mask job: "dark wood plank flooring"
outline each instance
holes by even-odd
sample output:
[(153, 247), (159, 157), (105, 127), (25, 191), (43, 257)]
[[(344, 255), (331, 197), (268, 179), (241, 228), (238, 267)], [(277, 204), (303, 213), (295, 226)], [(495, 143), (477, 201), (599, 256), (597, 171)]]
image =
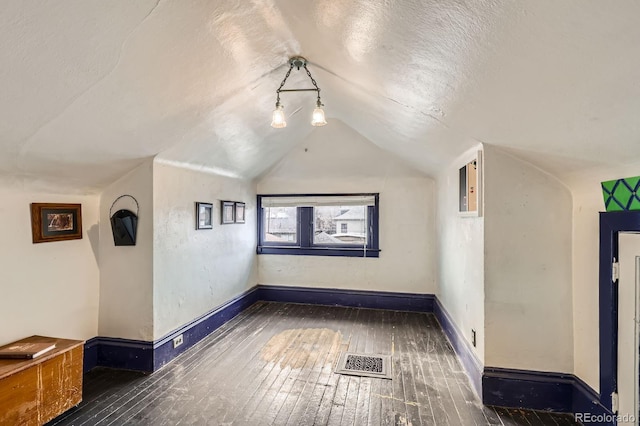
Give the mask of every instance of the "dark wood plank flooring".
[[(483, 406), (473, 392), (466, 376), (434, 316), (427, 314), (348, 308), (260, 302), (245, 311), (153, 375), (97, 367), (85, 376), (84, 401), (79, 406), (53, 421), (48, 425), (422, 425), (576, 425), (571, 416)], [(334, 365), (340, 353), (345, 350), (393, 356), (393, 380), (333, 374)]]

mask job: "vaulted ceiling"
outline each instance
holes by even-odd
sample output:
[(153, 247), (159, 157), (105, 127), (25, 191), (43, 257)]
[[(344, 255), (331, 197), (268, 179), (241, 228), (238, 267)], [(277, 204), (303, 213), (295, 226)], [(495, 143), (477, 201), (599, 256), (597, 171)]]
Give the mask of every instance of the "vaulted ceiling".
[[(87, 191), (97, 190), (158, 152), (161, 160), (246, 179), (260, 176), (310, 133), (325, 131), (308, 124), (315, 97), (309, 93), (282, 94), (289, 121), (286, 129), (273, 129), (269, 126), (276, 90), (287, 69), (289, 56), (304, 55), (320, 87), (328, 121), (338, 119), (374, 143), (432, 176), (464, 150), (480, 142), (501, 146), (560, 177), (583, 168), (640, 160), (640, 1), (545, 1), (331, 0), (179, 0), (25, 0), (5, 1), (0, 11), (0, 178), (41, 180), (75, 186)], [(308, 85), (303, 71), (294, 71), (287, 86)]]

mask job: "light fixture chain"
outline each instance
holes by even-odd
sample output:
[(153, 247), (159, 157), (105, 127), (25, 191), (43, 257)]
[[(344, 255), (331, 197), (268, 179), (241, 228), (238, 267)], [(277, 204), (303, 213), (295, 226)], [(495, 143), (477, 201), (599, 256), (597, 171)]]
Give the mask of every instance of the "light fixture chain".
[(280, 101), (280, 92), (285, 83), (288, 78), (289, 77), (294, 65), (292, 63), (289, 68), (285, 76), (278, 89), (277, 90), (277, 100), (276, 105), (279, 105)]
[(314, 87), (316, 88), (317, 92), (317, 102), (319, 106), (321, 104), (320, 95), (320, 90), (315, 80), (312, 76), (310, 72), (307, 67), (306, 62), (303, 66)]

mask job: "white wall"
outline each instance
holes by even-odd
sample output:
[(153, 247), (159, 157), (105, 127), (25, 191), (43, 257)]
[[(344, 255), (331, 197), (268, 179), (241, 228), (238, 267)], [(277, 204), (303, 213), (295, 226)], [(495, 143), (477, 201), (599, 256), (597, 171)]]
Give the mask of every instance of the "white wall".
[(484, 221), (484, 217), (462, 217), (458, 214), (459, 204), (459, 169), (476, 157), (482, 146), (478, 145), (460, 156), (437, 179), (438, 196), (437, 203), (438, 255), (438, 298), (468, 342), (471, 342), (471, 330), (476, 329), (476, 345), (474, 351), (479, 360), (484, 363)]
[(331, 125), (315, 129), (308, 138), (300, 142), (280, 163), (258, 182), (258, 194), (292, 193), (325, 193), (380, 192), (380, 258), (262, 255), (258, 256), (259, 283), (263, 284), (421, 293), (435, 293), (435, 218), (434, 181), (411, 168), (391, 154), (383, 151), (339, 120), (332, 120)]
[(599, 300), (598, 295), (599, 257), (599, 213), (605, 209), (600, 183), (609, 180), (640, 175), (640, 163), (587, 170), (570, 176), (566, 180), (573, 193), (573, 268), (574, 342), (575, 374), (596, 390), (599, 391)]
[[(99, 272), (98, 265), (98, 197), (91, 195), (73, 195), (37, 192), (27, 188), (2, 185), (0, 189), (0, 216), (3, 222), (2, 241), (0, 248), (0, 345), (35, 334), (74, 339), (87, 339), (97, 335), (98, 321)], [(73, 240), (33, 244), (31, 235), (30, 206), (32, 202), (82, 203), (83, 239)]]
[[(154, 336), (157, 340), (179, 327), (256, 285), (256, 192), (254, 183), (173, 166), (156, 161), (154, 168), (154, 235), (153, 250), (154, 266), (153, 273)], [(245, 218), (247, 223), (221, 225), (220, 200), (246, 202)], [(213, 204), (213, 230), (195, 230), (195, 202), (208, 202)]]
[(484, 145), (485, 247), (485, 364), (489, 366), (544, 371), (573, 373), (572, 281), (571, 260), (572, 198), (568, 188), (547, 173), (494, 147)]
[[(132, 171), (107, 187), (100, 196), (100, 291), (99, 336), (115, 337), (149, 341), (153, 340), (153, 251), (153, 160), (149, 159)], [(136, 246), (115, 246), (111, 229), (109, 210), (116, 198), (124, 194), (129, 194), (137, 199), (140, 209), (138, 218)], [(135, 212), (135, 203), (127, 197), (119, 201), (114, 207), (113, 212), (124, 208)]]

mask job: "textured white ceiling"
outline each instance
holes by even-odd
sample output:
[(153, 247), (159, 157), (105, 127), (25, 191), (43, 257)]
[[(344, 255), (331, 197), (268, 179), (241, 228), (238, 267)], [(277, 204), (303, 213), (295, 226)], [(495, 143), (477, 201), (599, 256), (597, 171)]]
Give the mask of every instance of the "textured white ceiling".
[[(289, 116), (287, 129), (277, 130), (268, 126), (277, 88), (284, 75), (289, 56), (304, 55), (321, 89), (328, 120), (338, 119), (386, 151), (392, 152), (430, 176), (478, 141), (501, 146), (562, 178), (577, 169), (640, 160), (640, 24), (640, 1), (624, 0), (613, 2), (540, 0), (536, 2), (379, 0), (256, 0), (250, 1), (170, 0), (23, 0), (3, 2), (0, 12), (0, 177), (71, 185), (89, 191), (102, 187), (156, 153), (162, 161), (248, 178), (260, 176), (314, 129), (308, 124), (314, 98), (312, 93), (284, 94), (282, 98)], [(293, 71), (290, 87), (307, 85), (302, 72)]]

